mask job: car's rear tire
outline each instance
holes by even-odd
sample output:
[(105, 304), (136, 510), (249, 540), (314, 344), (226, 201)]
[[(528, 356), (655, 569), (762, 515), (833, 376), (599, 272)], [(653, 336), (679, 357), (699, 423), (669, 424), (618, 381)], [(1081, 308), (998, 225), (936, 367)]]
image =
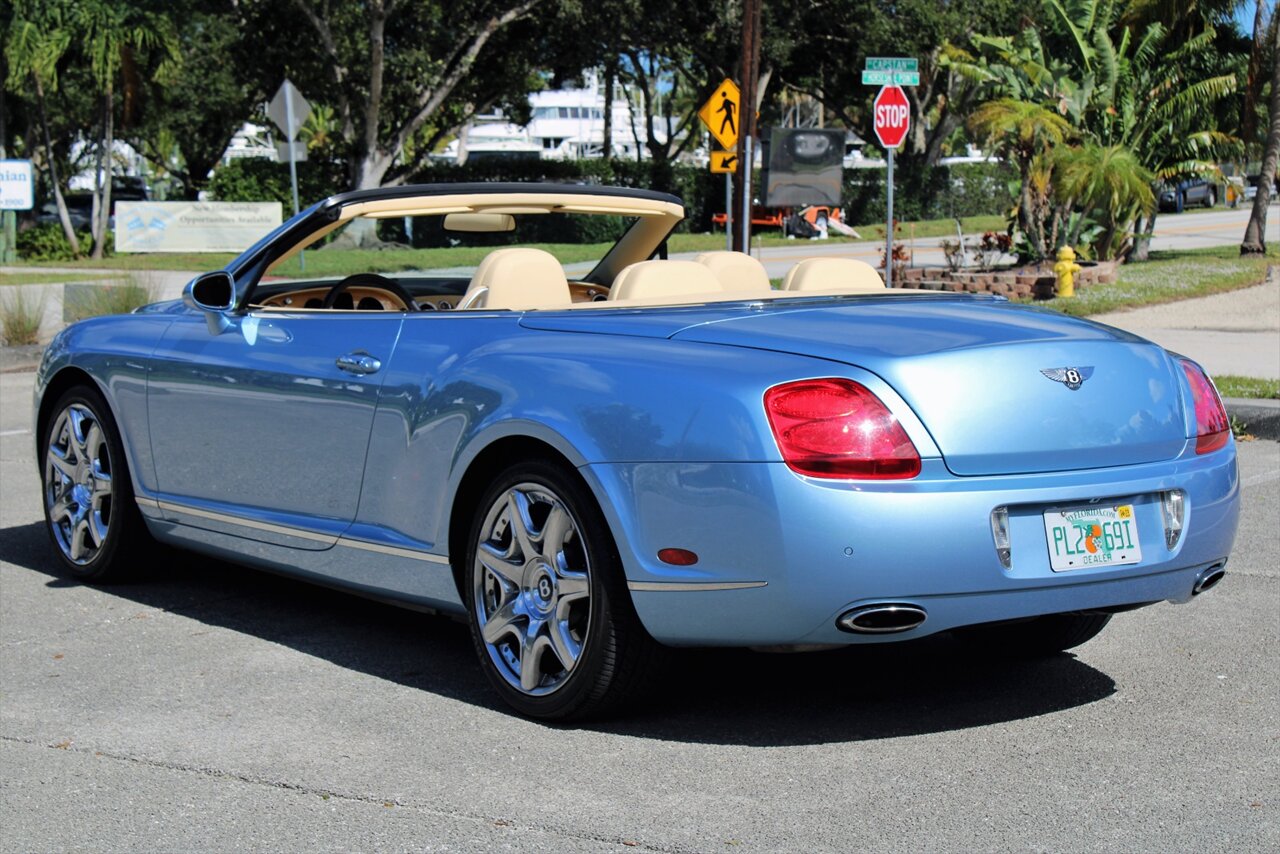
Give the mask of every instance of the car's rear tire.
[(1210, 187), (1207, 192), (1205, 198), (1205, 208), (1211, 208), (1215, 207), (1217, 199), (1216, 198), (1216, 188)]
[(1023, 621), (972, 626), (957, 630), (955, 634), (964, 643), (981, 648), (985, 651), (1011, 657), (1039, 657), (1051, 655), (1082, 645), (1099, 634), (1111, 620), (1112, 615), (1105, 613), (1062, 613), (1042, 616)]
[(95, 388), (81, 384), (65, 391), (54, 405), (40, 437), (42, 499), (47, 531), (64, 568), (79, 580), (98, 582), (119, 581), (133, 574), (152, 542), (135, 501), (120, 433), (104, 398)]
[(473, 640), (483, 670), (499, 695), (520, 714), (546, 720), (568, 720), (600, 715), (635, 694), (656, 671), (662, 648), (646, 633), (632, 606), (615, 546), (603, 516), (585, 484), (574, 473), (548, 461), (536, 460), (513, 465), (497, 476), (479, 503), (468, 537), (464, 590)]

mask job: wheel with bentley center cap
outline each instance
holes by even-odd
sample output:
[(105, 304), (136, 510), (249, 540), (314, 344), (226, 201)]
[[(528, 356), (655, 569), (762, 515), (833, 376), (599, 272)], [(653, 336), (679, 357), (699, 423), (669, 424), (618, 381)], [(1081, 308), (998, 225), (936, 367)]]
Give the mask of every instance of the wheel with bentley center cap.
[(469, 539), (465, 590), (473, 639), (486, 676), (507, 703), (524, 715), (552, 721), (596, 715), (626, 699), (647, 677), (658, 647), (639, 623), (627, 593), (619, 559), (603, 516), (586, 486), (576, 474), (544, 460), (513, 465), (498, 476), (480, 501)]
[(134, 499), (121, 438), (107, 405), (98, 390), (85, 386), (76, 386), (63, 393), (52, 409), (52, 417), (45, 423), (40, 446), (43, 506), (47, 529), (62, 564), (76, 577), (90, 581), (118, 580), (132, 571), (134, 560), (150, 539)]

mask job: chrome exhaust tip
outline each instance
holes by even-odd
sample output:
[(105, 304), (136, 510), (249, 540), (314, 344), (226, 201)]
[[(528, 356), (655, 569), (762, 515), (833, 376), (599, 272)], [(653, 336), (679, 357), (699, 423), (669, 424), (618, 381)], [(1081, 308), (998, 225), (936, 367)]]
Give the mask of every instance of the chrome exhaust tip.
[(1198, 576), (1192, 591), (1192, 595), (1198, 595), (1210, 589), (1215, 586), (1222, 580), (1226, 573), (1225, 568), (1221, 565), (1216, 565), (1205, 570)]
[(904, 632), (918, 627), (924, 623), (927, 618), (927, 612), (919, 606), (907, 603), (878, 603), (858, 607), (846, 612), (836, 619), (837, 627), (846, 631), (865, 634), (882, 634)]

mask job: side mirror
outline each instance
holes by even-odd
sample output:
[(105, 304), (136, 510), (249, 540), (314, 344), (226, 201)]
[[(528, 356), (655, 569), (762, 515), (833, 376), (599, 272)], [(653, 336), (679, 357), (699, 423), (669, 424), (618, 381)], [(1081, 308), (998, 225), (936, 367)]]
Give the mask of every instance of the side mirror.
[(231, 324), (225, 314), (235, 307), (236, 293), (234, 278), (227, 271), (217, 271), (200, 275), (186, 285), (183, 294), (183, 301), (187, 306), (204, 312), (211, 334), (217, 335), (226, 330)]

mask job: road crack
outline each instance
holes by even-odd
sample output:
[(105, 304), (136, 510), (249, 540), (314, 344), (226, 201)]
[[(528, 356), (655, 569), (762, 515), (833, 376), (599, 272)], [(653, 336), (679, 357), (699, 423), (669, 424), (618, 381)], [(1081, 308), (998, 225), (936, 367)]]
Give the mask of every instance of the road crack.
[(288, 792), (314, 796), (318, 798), (385, 807), (402, 808), (442, 818), (455, 819), (508, 828), (515, 832), (530, 831), (564, 837), (584, 842), (612, 845), (629, 850), (652, 852), (656, 854), (684, 854), (696, 849), (657, 846), (625, 837), (600, 835), (551, 824), (528, 823), (507, 818), (429, 806), (402, 799), (339, 791), (285, 780), (276, 780), (198, 765), (169, 762), (75, 745), (68, 740), (52, 744), (34, 739), (0, 734), (0, 742), (54, 750), (131, 764), (152, 769), (192, 774), (212, 779), (266, 787)]

